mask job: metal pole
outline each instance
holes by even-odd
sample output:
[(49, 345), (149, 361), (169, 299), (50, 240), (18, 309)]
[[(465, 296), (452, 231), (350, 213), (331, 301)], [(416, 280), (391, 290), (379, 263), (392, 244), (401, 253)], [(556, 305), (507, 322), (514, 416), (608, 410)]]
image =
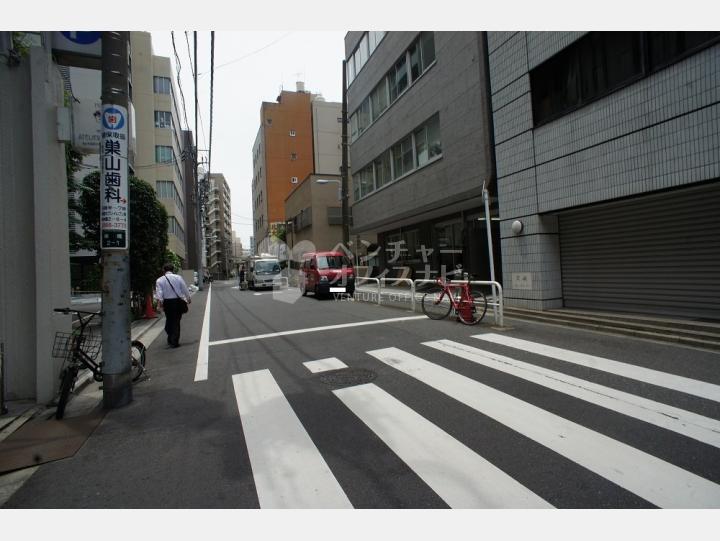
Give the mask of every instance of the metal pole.
[(102, 32), (102, 117), (101, 182), (101, 248), (103, 267), (102, 289), (103, 399), (104, 407), (110, 409), (123, 406), (132, 401), (132, 388), (130, 372), (130, 304), (129, 227), (129, 185), (127, 155), (128, 132), (127, 127), (128, 89), (128, 47), (129, 31), (116, 32)]
[[(495, 275), (493, 251), (491, 224), (491, 220), (489, 208), (489, 199), (487, 187), (487, 182), (483, 180), (483, 197), (485, 212), (485, 218), (487, 233), (487, 239), (489, 258), (491, 281), (495, 282)], [(497, 321), (497, 294), (495, 284), (492, 285), (493, 303), (493, 313)]]
[(198, 264), (199, 268), (198, 273), (199, 290), (203, 289), (205, 261), (204, 215), (203, 208), (203, 191), (200, 185), (198, 173), (198, 108), (197, 79), (198, 72), (197, 57), (197, 31), (193, 32), (194, 40), (194, 58), (193, 62), (194, 68), (193, 72), (194, 86), (195, 123), (194, 142), (194, 168), (195, 188), (197, 196), (198, 214), (198, 224), (200, 252), (198, 258)]
[(343, 245), (347, 248), (349, 244), (349, 215), (348, 192), (348, 165), (347, 120), (347, 105), (346, 70), (346, 61), (343, 59), (342, 68), (342, 133), (341, 141), (342, 145), (341, 185), (342, 205), (343, 241)]
[(4, 342), (0, 342), (0, 415), (8, 414), (8, 410), (5, 405), (5, 372), (4, 349)]

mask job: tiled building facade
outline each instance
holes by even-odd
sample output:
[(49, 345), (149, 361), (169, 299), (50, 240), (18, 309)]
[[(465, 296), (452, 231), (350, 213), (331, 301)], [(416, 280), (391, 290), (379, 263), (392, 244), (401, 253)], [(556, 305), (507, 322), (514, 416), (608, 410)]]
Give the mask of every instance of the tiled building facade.
[[(720, 317), (720, 123), (720, 48), (718, 32), (489, 32), (488, 40), (506, 302), (511, 306), (541, 309), (564, 307), (619, 310), (714, 318)], [(521, 221), (522, 231), (514, 233), (512, 224)]]

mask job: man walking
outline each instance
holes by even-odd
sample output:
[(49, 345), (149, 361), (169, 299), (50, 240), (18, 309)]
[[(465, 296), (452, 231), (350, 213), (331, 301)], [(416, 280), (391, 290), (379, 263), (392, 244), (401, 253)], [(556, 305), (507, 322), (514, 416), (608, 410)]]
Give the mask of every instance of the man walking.
[(166, 318), (165, 330), (169, 347), (174, 348), (179, 347), (180, 329), (180, 321), (183, 313), (187, 312), (187, 305), (191, 303), (189, 290), (182, 277), (173, 273), (174, 268), (171, 263), (166, 263), (163, 268), (165, 274), (156, 280), (155, 296), (158, 301), (159, 308), (164, 310)]

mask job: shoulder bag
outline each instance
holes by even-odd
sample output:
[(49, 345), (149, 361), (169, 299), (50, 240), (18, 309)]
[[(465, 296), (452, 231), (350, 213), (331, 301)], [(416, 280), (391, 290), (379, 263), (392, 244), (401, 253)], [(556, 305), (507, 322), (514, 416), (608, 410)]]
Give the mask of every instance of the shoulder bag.
[(177, 291), (173, 287), (172, 283), (166, 275), (165, 277), (166, 279), (170, 285), (173, 291), (176, 295), (178, 299), (182, 301), (182, 305), (181, 312), (183, 314), (188, 312), (188, 305), (185, 299), (178, 295)]

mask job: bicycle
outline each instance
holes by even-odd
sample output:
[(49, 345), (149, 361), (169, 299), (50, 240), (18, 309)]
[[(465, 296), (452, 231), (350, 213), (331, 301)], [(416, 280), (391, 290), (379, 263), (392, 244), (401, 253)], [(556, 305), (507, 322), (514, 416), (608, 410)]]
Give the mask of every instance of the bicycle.
[[(60, 374), (60, 389), (55, 418), (62, 420), (70, 393), (74, 387), (78, 373), (84, 367), (92, 372), (94, 381), (100, 382), (103, 380), (102, 361), (97, 362), (97, 358), (100, 352), (102, 343), (102, 337), (93, 333), (89, 323), (103, 312), (90, 312), (67, 308), (57, 308), (53, 311), (67, 314), (74, 313), (78, 315), (79, 328), (70, 333), (56, 331), (52, 356), (65, 359), (65, 365)], [(146, 348), (143, 343), (134, 339), (131, 343), (131, 377), (132, 383), (138, 381), (145, 371), (146, 357)]]
[(432, 289), (422, 297), (421, 304), (423, 312), (429, 319), (438, 320), (447, 317), (453, 310), (462, 323), (468, 325), (475, 325), (483, 319), (487, 310), (487, 300), (485, 294), (479, 289), (470, 285), (469, 278), (466, 282), (458, 283), (452, 283), (439, 277)]

